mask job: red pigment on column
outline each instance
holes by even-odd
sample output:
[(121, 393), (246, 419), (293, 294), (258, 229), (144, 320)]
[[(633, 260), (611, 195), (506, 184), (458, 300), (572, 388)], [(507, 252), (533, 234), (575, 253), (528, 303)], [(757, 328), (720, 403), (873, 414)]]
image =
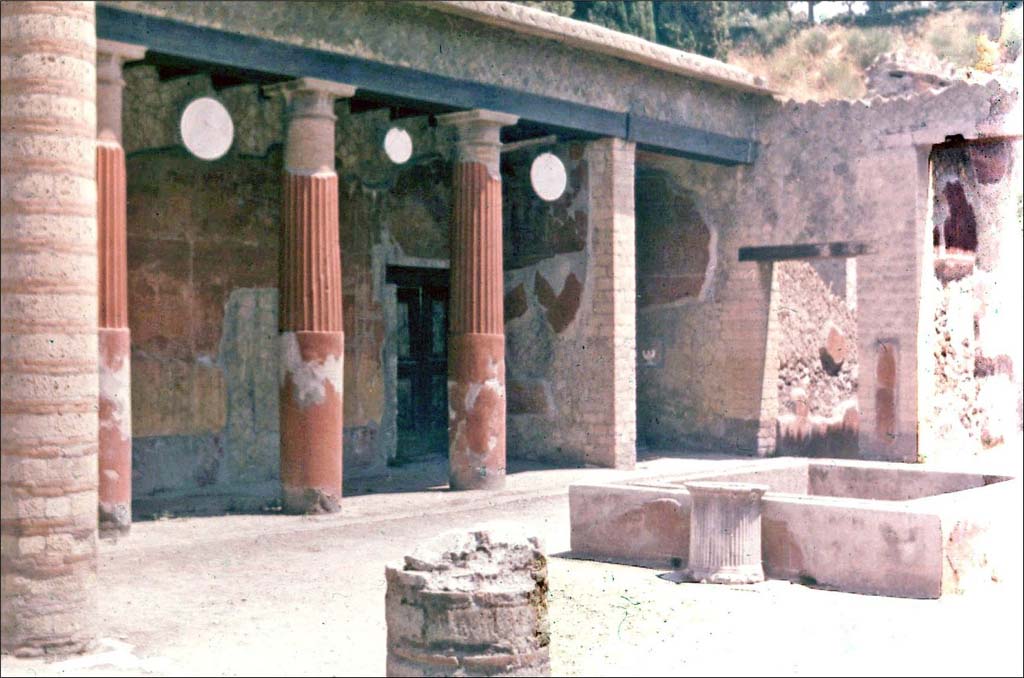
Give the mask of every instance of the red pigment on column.
[(127, 311), (126, 210), (126, 179), (124, 151), (117, 141), (100, 140), (96, 148), (97, 187), (99, 350), (100, 401), (99, 406), (99, 527), (102, 532), (128, 532), (131, 524), (131, 485), (132, 459), (130, 389), (130, 334)]
[(484, 163), (460, 162), (455, 165), (454, 194), (455, 209), (451, 241), (451, 294), (449, 360), (449, 392), (450, 488), (455, 489), (502, 488), (505, 478), (505, 384), (502, 257), (502, 208), (500, 179), (492, 177)]
[(284, 509), (289, 512), (334, 512), (339, 510), (342, 490), (343, 373), (344, 337), (342, 330), (341, 273), (338, 227), (338, 180), (334, 173), (324, 172), (313, 175), (286, 174), (280, 273), (281, 382), (280, 403), (281, 451), (281, 475)]

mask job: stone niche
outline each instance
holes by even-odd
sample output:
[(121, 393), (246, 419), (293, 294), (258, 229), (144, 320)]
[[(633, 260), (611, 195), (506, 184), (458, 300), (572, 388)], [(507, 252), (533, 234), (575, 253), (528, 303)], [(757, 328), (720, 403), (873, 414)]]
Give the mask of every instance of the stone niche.
[(636, 181), (636, 233), (638, 304), (640, 308), (698, 298), (704, 286), (710, 261), (711, 232), (700, 212), (696, 194), (679, 186), (673, 175), (663, 170), (638, 167)]

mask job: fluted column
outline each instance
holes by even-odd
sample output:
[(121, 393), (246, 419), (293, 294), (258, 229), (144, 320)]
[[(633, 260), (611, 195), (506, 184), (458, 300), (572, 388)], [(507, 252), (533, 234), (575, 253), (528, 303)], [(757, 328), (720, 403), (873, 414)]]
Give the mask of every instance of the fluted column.
[(145, 47), (99, 39), (97, 43), (97, 127), (96, 168), (98, 215), (99, 385), (99, 528), (102, 533), (127, 533), (131, 524), (132, 430), (131, 425), (130, 352), (131, 348), (127, 308), (126, 179), (124, 151), (122, 145), (122, 101), (124, 85), (122, 66), (125, 61), (139, 60), (145, 56)]
[(344, 338), (342, 320), (341, 264), (338, 215), (338, 180), (335, 171), (335, 129), (334, 100), (353, 96), (353, 87), (333, 82), (304, 78), (266, 88), (269, 93), (284, 95), (287, 105), (285, 164), (279, 276), (280, 382), (280, 467), (283, 509), (293, 513), (337, 512), (340, 508), (342, 489), (343, 385)]
[(768, 488), (764, 485), (727, 482), (688, 482), (685, 486), (691, 497), (691, 510), (688, 576), (695, 581), (707, 583), (732, 584), (755, 583), (764, 580), (761, 545), (761, 498)]
[(503, 317), (502, 198), (500, 171), (500, 127), (517, 123), (518, 117), (490, 111), (474, 110), (439, 116), (438, 123), (456, 126), (458, 136), (454, 175), (449, 325), (448, 390), (449, 399), (450, 489), (498, 488), (504, 486), (506, 453), (504, 336)]
[(0, 496), (0, 582), (0, 637), (3, 651), (23, 655), (55, 654), (85, 650), (94, 638), (96, 578), (98, 403), (97, 349), (96, 64), (95, 13), (93, 2), (4, 2), (0, 4), (0, 103), (2, 110), (2, 177), (0, 181), (0, 287), (0, 346), (2, 492)]

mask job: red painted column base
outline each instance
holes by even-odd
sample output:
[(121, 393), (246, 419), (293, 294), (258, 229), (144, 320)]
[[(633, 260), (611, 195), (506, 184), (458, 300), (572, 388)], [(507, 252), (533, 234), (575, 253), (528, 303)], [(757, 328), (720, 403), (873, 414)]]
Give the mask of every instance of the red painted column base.
[(98, 486), (99, 508), (99, 528), (102, 533), (128, 533), (131, 525), (132, 471), (132, 450), (130, 368), (131, 342), (129, 328), (98, 328), (100, 397), (99, 404), (99, 482)]
[(339, 511), (342, 497), (342, 451), (344, 334), (339, 332), (298, 331), (281, 333), (281, 362), (280, 419), (281, 433), (280, 468), (283, 510), (288, 513), (327, 513)]
[(506, 400), (505, 391), (504, 336), (499, 334), (462, 334), (449, 337), (449, 394), (450, 488), (454, 490), (477, 489), (498, 489), (504, 486), (506, 471), (505, 428)]

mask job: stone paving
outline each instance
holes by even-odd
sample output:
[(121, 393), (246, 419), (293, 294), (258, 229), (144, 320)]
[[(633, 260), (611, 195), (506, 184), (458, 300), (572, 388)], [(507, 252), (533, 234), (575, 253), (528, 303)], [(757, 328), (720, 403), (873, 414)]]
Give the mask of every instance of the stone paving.
[(542, 538), (548, 554), (552, 675), (792, 674), (796, 675), (1021, 674), (1022, 601), (1020, 580), (1002, 583), (983, 594), (916, 600), (844, 594), (774, 580), (744, 587), (673, 583), (652, 570), (566, 558), (569, 542), (566, 485), (586, 479), (598, 481), (713, 468), (721, 459), (647, 458), (631, 473), (597, 469), (512, 468), (503, 492), (444, 492), (445, 464), (420, 464), (393, 470), (391, 478), (350, 488), (341, 514), (311, 517), (259, 514), (139, 520), (128, 539), (101, 543), (99, 564), (100, 598), (97, 625), (102, 642), (95, 653), (53, 664), (3, 657), (3, 675), (383, 675), (385, 671), (384, 567), (440, 531), (513, 519)]

